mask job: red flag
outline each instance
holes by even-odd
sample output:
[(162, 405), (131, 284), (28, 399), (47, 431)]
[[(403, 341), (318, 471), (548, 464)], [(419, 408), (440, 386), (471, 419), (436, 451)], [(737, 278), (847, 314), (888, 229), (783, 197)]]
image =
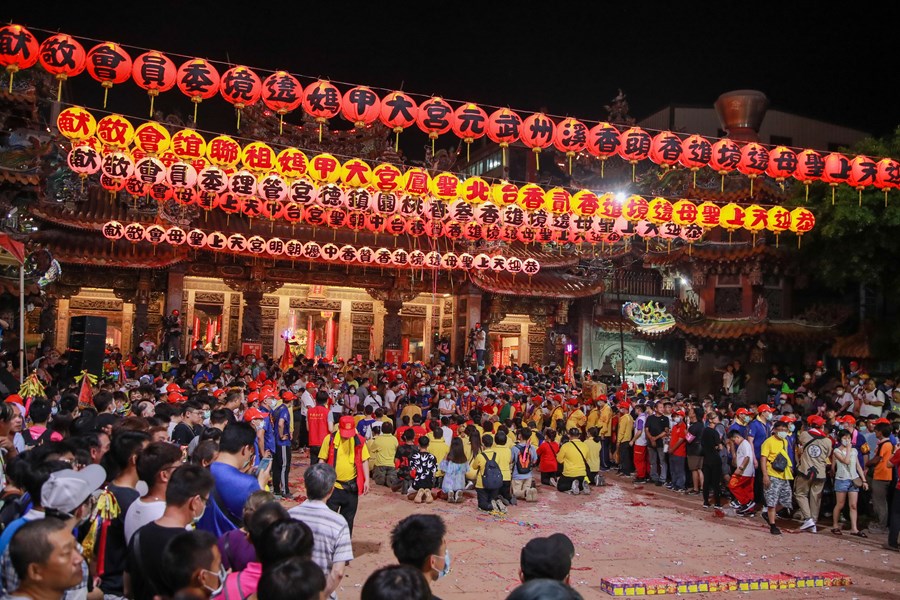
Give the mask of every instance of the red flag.
[(88, 373), (85, 371), (82, 376), (81, 388), (79, 393), (78, 404), (79, 409), (90, 408), (95, 408), (93, 401), (93, 396)]
[(287, 371), (293, 367), (294, 358), (290, 349), (290, 345), (286, 339), (285, 342), (285, 349), (279, 363), (279, 366), (282, 371)]

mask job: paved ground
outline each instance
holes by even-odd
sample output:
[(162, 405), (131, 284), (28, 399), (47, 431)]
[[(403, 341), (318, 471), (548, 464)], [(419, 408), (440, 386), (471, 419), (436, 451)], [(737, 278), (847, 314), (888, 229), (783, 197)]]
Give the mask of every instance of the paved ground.
[[(609, 485), (586, 496), (572, 496), (541, 487), (537, 503), (520, 503), (503, 519), (478, 513), (474, 497), (459, 505), (438, 501), (431, 505), (417, 505), (381, 486), (361, 500), (352, 542), (356, 556), (337, 596), (342, 600), (356, 600), (367, 576), (377, 568), (394, 562), (388, 539), (390, 530), (399, 519), (416, 512), (429, 512), (441, 515), (447, 523), (453, 565), (451, 573), (435, 585), (434, 592), (446, 600), (503, 599), (518, 583), (519, 550), (530, 538), (562, 531), (572, 539), (576, 548), (571, 584), (586, 598), (612, 598), (599, 589), (601, 578), (622, 576), (645, 577), (716, 574), (731, 572), (768, 574), (788, 570), (811, 571), (838, 571), (851, 575), (855, 584), (846, 588), (745, 592), (740, 595), (750, 598), (858, 598), (887, 599), (900, 597), (900, 554), (882, 550), (886, 535), (872, 536), (866, 540), (831, 535), (829, 527), (821, 527), (816, 535), (795, 531), (799, 523), (785, 522), (782, 537), (771, 536), (761, 519), (717, 515), (702, 508), (699, 497), (672, 493), (663, 488), (634, 486), (630, 479), (614, 476), (608, 477)], [(307, 461), (294, 462), (294, 476), (300, 475)], [(718, 594), (688, 594), (692, 598), (714, 597)], [(302, 493), (302, 483), (294, 487)]]

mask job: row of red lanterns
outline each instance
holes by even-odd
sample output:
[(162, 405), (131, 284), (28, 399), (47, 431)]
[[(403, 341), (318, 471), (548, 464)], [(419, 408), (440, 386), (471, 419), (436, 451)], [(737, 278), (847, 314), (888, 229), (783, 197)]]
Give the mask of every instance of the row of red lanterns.
[(500, 108), (489, 114), (475, 103), (465, 103), (455, 108), (438, 96), (418, 104), (405, 92), (394, 91), (381, 98), (369, 87), (359, 85), (343, 93), (330, 82), (321, 79), (303, 88), (296, 77), (281, 70), (263, 79), (246, 66), (233, 67), (220, 76), (214, 65), (201, 58), (190, 59), (177, 68), (168, 56), (156, 51), (145, 52), (133, 60), (120, 45), (108, 41), (97, 45), (87, 52), (71, 35), (55, 34), (39, 45), (35, 37), (22, 26), (10, 25), (0, 29), (0, 51), (0, 62), (11, 74), (38, 62), (61, 81), (85, 69), (107, 89), (131, 78), (152, 97), (176, 86), (196, 104), (219, 94), (238, 110), (261, 101), (280, 117), (301, 107), (320, 124), (340, 114), (359, 128), (379, 121), (398, 133), (415, 124), (432, 139), (451, 131), (468, 144), (485, 136), (505, 149), (518, 140), (537, 153), (552, 146), (570, 158), (583, 151), (604, 160), (617, 155), (633, 165), (646, 159), (665, 167), (680, 165), (695, 172), (706, 165), (723, 175), (736, 170), (752, 178), (767, 175), (781, 182), (791, 176), (806, 184), (821, 180), (834, 186), (845, 183), (859, 189), (872, 185), (884, 190), (900, 186), (900, 163), (890, 158), (877, 160), (864, 156), (849, 157), (836, 152), (824, 156), (810, 149), (798, 151), (783, 146), (769, 147), (757, 143), (739, 144), (726, 138), (714, 142), (695, 134), (683, 138), (668, 130), (652, 135), (638, 126), (621, 131), (607, 122), (591, 127), (572, 117), (557, 122), (541, 112), (523, 118), (509, 108)]

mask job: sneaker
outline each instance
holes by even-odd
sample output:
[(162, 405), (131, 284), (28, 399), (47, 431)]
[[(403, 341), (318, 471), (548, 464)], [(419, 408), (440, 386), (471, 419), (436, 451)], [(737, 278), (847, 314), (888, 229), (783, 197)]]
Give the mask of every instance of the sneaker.
[(692, 489), (690, 489), (686, 491), (687, 496), (688, 495), (696, 495), (700, 493), (698, 490)]
[(752, 512), (756, 506), (756, 502), (752, 500), (746, 504), (740, 506), (737, 510), (738, 513), (745, 514), (752, 514)]
[(674, 488), (674, 485), (671, 483), (666, 483), (664, 487), (671, 490), (672, 489)]
[(550, 478), (550, 485), (553, 487), (557, 487), (558, 485), (558, 478), (554, 477)]
[(570, 494), (574, 495), (578, 495), (580, 492), (578, 481), (577, 480), (572, 482), (571, 487), (569, 491)]
[(491, 500), (492, 512), (502, 512), (503, 508), (504, 508), (502, 504), (500, 503), (499, 499)]
[(510, 497), (508, 504), (511, 505), (517, 505), (517, 499), (514, 495)]
[(586, 495), (590, 495), (590, 486), (587, 482), (582, 484), (581, 494)]
[(802, 531), (802, 530), (806, 530), (812, 528), (814, 529), (816, 526), (816, 522), (811, 518), (805, 520), (799, 529)]
[(525, 498), (526, 502), (537, 502), (537, 490), (534, 488), (529, 488), (525, 490)]
[(502, 496), (497, 496), (499, 497), (495, 500), (500, 503), (504, 508), (510, 504), (510, 503), (506, 498)]
[(737, 509), (741, 507), (742, 505), (738, 502), (736, 500), (732, 500), (730, 503), (730, 506), (735, 509)]
[(711, 507), (712, 505), (708, 502), (704, 502), (703, 504), (703, 508), (706, 509), (712, 508)]
[(470, 481), (466, 483), (465, 490), (470, 490), (474, 489), (474, 482), (473, 482)]
[(780, 529), (775, 525), (770, 525), (770, 533), (773, 535), (781, 535), (782, 533)]
[(664, 485), (662, 481), (658, 481), (654, 482), (655, 486), (660, 487)]

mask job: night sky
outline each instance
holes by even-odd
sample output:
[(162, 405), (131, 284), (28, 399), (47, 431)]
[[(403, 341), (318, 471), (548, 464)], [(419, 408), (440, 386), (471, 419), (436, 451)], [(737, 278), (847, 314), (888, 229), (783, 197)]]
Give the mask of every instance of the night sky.
[[(249, 2), (239, 3), (134, 1), (114, 2), (7, 2), (0, 12), (2, 21), (149, 48), (268, 69), (284, 69), (296, 74), (406, 91), (530, 111), (546, 108), (549, 113), (594, 120), (606, 117), (603, 107), (623, 88), (637, 119), (669, 104), (711, 106), (720, 93), (739, 88), (757, 88), (768, 95), (772, 107), (886, 136), (900, 123), (895, 33), (900, 11), (894, 3), (882, 3), (864, 13), (860, 3), (832, 9), (826, 4), (768, 7), (761, 3), (720, 3), (711, 9), (706, 3), (595, 3), (587, 10), (582, 3), (541, 3), (538, 10), (525, 9), (526, 4), (503, 3), (497, 10), (466, 2), (421, 3)], [(111, 92), (110, 109), (143, 116), (147, 98), (131, 81)], [(85, 72), (71, 88), (70, 101), (96, 107), (103, 101), (99, 86)], [(201, 127), (226, 128), (228, 106), (219, 97), (201, 107)], [(190, 112), (190, 102), (175, 89), (157, 99), (162, 108)], [(35, 31), (41, 42), (48, 34)]]

